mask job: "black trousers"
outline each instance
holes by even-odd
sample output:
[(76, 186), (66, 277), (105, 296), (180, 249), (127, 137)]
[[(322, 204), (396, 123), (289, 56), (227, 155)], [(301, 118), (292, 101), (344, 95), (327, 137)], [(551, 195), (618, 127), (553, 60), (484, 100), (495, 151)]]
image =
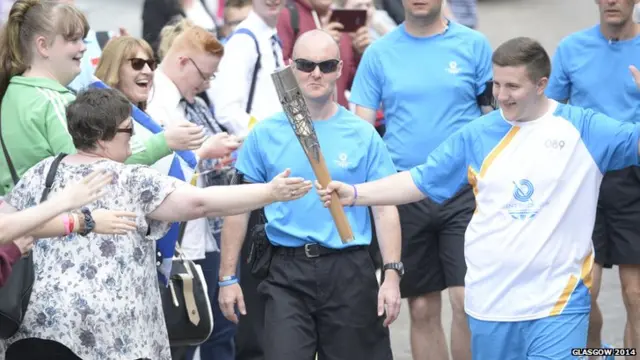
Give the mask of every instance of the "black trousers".
[[(83, 360), (77, 356), (67, 347), (60, 343), (54, 341), (34, 338), (30, 338), (28, 339), (20, 340), (10, 346), (7, 350), (5, 356), (5, 360)], [(137, 359), (141, 360), (145, 359)]]
[(267, 278), (259, 284), (258, 290), (264, 301), (265, 307), (263, 345), (265, 360), (313, 360), (317, 351), (319, 360), (389, 360), (393, 358), (390, 344), (389, 329), (383, 326), (384, 317), (377, 317), (378, 284), (371, 256), (366, 246), (344, 251), (312, 258), (306, 256), (303, 248), (276, 248)]

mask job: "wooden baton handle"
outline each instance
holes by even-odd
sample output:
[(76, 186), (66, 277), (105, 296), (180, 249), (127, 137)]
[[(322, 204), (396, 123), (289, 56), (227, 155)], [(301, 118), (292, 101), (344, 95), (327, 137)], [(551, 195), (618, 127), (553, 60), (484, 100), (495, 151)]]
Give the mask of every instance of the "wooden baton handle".
[[(348, 243), (354, 240), (353, 233), (337, 193), (333, 193), (331, 203), (329, 209), (340, 236), (343, 243)], [(310, 156), (308, 156), (310, 163), (319, 183), (325, 188), (332, 181), (322, 153), (320, 153), (319, 160), (317, 162)]]

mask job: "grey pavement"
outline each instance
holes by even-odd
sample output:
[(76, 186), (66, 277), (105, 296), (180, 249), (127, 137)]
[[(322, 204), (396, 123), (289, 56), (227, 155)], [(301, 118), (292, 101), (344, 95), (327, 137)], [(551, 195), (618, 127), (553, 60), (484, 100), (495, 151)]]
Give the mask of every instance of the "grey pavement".
[[(552, 56), (559, 40), (570, 33), (597, 23), (597, 9), (593, 0), (479, 0), (479, 13), (480, 21), (479, 30), (486, 34), (494, 48), (504, 41), (517, 36), (528, 36), (538, 39)], [(139, 36), (141, 32), (141, 16), (142, 0), (77, 0), (78, 5), (86, 11), (93, 29), (100, 30), (116, 30), (121, 26), (126, 27), (132, 35)], [(599, 302), (604, 314), (605, 322), (603, 332), (604, 340), (621, 348), (625, 316), (617, 269), (605, 271)], [(409, 337), (408, 305), (404, 301), (401, 316), (392, 326), (392, 340), (395, 360), (411, 360)], [(443, 320), (447, 337), (450, 329), (451, 315), (446, 293), (443, 297)]]

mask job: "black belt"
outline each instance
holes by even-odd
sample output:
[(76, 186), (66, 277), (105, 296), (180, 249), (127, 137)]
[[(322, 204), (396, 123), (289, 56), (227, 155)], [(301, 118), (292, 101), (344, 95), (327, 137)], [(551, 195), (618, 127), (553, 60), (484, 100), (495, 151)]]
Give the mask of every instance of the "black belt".
[(300, 247), (276, 247), (276, 251), (283, 252), (290, 256), (303, 256), (309, 258), (315, 258), (328, 255), (366, 249), (366, 246), (350, 246), (345, 248), (339, 249), (334, 249), (325, 247), (318, 244), (310, 243)]

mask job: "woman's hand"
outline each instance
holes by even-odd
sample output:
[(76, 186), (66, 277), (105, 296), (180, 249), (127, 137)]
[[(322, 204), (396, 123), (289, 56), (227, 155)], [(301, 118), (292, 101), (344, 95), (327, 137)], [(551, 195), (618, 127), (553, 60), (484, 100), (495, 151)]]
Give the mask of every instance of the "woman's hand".
[[(118, 235), (125, 234), (132, 231), (136, 231), (137, 228), (135, 220), (137, 216), (136, 213), (123, 211), (116, 211), (101, 209), (92, 211), (92, 216), (95, 222), (95, 227), (93, 232), (97, 234), (114, 234)], [(80, 219), (84, 218), (81, 215)]]
[(103, 187), (110, 183), (112, 180), (112, 174), (108, 173), (103, 170), (96, 170), (77, 184), (70, 184), (52, 199), (50, 201), (60, 202), (66, 211), (77, 209), (98, 199), (104, 196)]
[(209, 137), (202, 146), (196, 153), (200, 159), (220, 159), (229, 156), (234, 151), (240, 147), (242, 143), (240, 138), (233, 135), (230, 135), (225, 132), (222, 132)]
[(274, 201), (289, 201), (298, 199), (306, 195), (312, 187), (312, 182), (299, 177), (289, 178), (292, 170), (287, 169), (272, 179), (269, 184), (271, 187), (271, 191)]

